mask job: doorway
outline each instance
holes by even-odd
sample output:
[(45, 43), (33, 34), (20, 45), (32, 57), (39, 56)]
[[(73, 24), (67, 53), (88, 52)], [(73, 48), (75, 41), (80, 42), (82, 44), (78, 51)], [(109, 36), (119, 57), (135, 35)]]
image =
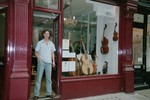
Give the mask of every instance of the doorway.
[[(34, 89), (36, 78), (37, 64), (37, 60), (34, 54), (36, 45), (38, 41), (40, 41), (42, 38), (42, 34), (40, 33), (44, 30), (50, 30), (52, 33), (52, 37), (51, 35), (50, 39), (55, 45), (56, 50), (57, 50), (58, 44), (58, 36), (57, 38), (58, 32), (58, 14), (56, 14), (48, 12), (34, 11), (33, 14), (33, 23), (32, 27), (33, 25), (32, 40), (32, 60), (31, 75), (30, 92), (30, 98), (33, 98), (34, 96)], [(56, 96), (57, 97), (58, 97), (57, 94), (57, 81), (58, 83), (57, 78), (58, 73), (57, 69), (57, 65), (56, 63), (56, 68), (52, 68), (52, 86), (53, 90), (52, 94)], [(42, 81), (41, 84), (40, 93), (39, 97), (41, 98), (45, 98), (46, 94), (46, 84), (45, 73), (43, 73)], [(56, 52), (55, 55), (56, 56), (57, 56)]]
[(150, 68), (149, 65), (150, 52), (149, 51), (149, 22), (150, 24), (149, 18), (150, 18), (148, 14), (138, 13), (137, 12), (134, 16), (133, 31), (133, 56), (134, 72), (134, 86), (135, 90), (146, 89), (144, 88), (149, 88), (149, 71), (150, 71), (149, 68)]

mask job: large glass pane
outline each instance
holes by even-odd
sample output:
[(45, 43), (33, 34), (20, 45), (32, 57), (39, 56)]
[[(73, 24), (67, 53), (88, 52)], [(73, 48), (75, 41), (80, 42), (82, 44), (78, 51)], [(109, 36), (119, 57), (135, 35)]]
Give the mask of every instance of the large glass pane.
[[(69, 0), (68, 2), (64, 0), (64, 27), (63, 44), (62, 69), (62, 73), (63, 77), (78, 76), (91, 75), (118, 74), (118, 46), (119, 34), (118, 30), (119, 24), (119, 7), (110, 5), (108, 5), (88, 0)], [(107, 26), (106, 28), (104, 27)]]
[(48, 8), (54, 9), (58, 9), (58, 1), (60, 0), (34, 0), (35, 4), (34, 5), (39, 7)]
[(150, 15), (148, 15), (148, 19), (147, 32), (147, 44), (146, 49), (147, 47), (146, 54), (146, 70), (147, 72), (150, 71)]
[(143, 29), (137, 28), (133, 28), (133, 60), (135, 65), (142, 65), (143, 63), (143, 52), (142, 54), (143, 50)]

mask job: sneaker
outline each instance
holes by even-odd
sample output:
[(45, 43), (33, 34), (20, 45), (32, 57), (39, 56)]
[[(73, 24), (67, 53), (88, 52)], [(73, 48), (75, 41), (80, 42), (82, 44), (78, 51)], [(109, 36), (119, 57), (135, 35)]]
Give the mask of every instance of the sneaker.
[(33, 100), (37, 100), (38, 98), (38, 96), (34, 96)]

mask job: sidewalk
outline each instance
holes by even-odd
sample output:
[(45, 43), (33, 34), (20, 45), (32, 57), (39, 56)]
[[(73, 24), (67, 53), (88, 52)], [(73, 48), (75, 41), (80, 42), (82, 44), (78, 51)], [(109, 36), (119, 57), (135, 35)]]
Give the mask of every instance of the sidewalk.
[(150, 100), (150, 89), (146, 90), (136, 91), (133, 93), (127, 93), (121, 92), (119, 93), (109, 94), (97, 96), (87, 97), (83, 98), (71, 99), (74, 100)]

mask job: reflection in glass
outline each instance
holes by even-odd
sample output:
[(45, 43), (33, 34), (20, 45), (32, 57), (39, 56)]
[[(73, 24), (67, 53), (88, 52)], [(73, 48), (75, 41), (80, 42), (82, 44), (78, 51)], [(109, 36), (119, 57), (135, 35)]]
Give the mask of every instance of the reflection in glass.
[(58, 0), (34, 0), (35, 2), (35, 6), (46, 8), (54, 9), (58, 9)]

